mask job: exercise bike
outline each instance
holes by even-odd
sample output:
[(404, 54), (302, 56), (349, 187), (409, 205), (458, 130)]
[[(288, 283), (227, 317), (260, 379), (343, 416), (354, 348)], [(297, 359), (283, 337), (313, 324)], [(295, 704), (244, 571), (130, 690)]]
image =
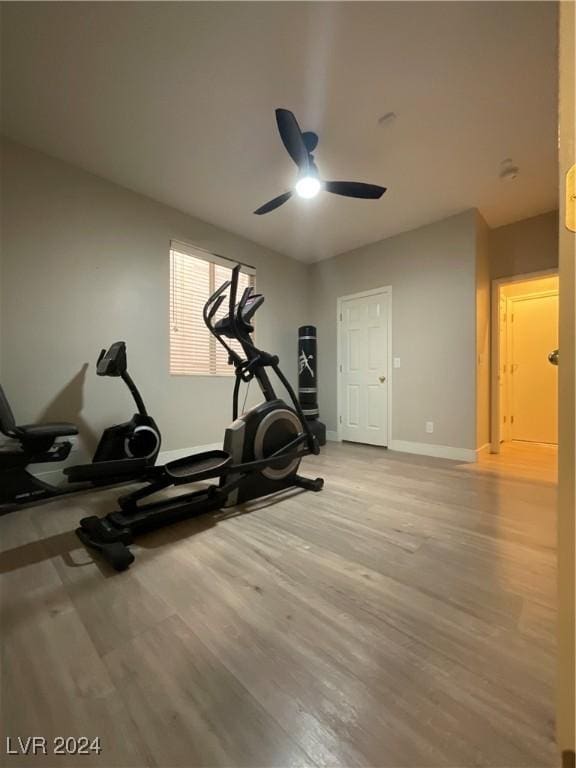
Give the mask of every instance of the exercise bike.
[[(238, 276), (240, 269), (238, 265), (232, 272), (232, 277), (214, 292), (204, 307), (204, 321), (209, 330), (226, 350), (236, 375), (233, 394), (233, 422), (225, 431), (223, 450), (213, 450), (186, 457), (149, 470), (147, 474), (147, 485), (117, 499), (120, 509), (100, 518), (92, 516), (82, 519), (76, 532), (82, 542), (88, 547), (96, 550), (117, 571), (125, 570), (135, 559), (129, 548), (139, 534), (200, 514), (235, 505), (293, 487), (319, 492), (323, 486), (323, 478), (310, 479), (297, 474), (302, 456), (319, 453), (319, 445), (305, 418), (293, 389), (280, 368), (278, 357), (257, 348), (252, 339), (254, 315), (264, 302), (264, 296), (247, 287), (237, 303)], [(239, 396), (242, 383), (249, 384), (254, 378), (258, 382), (265, 401), (239, 416)], [(209, 480), (218, 478), (218, 483), (179, 496), (142, 503), (145, 499), (169, 487)], [(266, 369), (273, 371), (290, 396), (292, 406), (277, 397)], [(229, 288), (228, 313), (217, 321), (215, 316), (225, 300), (225, 291)], [(239, 341), (243, 355), (235, 351), (229, 344), (230, 339)]]
[(141, 395), (127, 370), (126, 342), (118, 341), (107, 350), (102, 350), (97, 361), (98, 376), (120, 377), (128, 388), (136, 403), (137, 413), (127, 422), (107, 428), (102, 434), (91, 463), (63, 469), (70, 486), (58, 487), (45, 482), (31, 473), (28, 468), (30, 464), (58, 463), (64, 461), (72, 450), (72, 441), (64, 439), (78, 434), (77, 425), (68, 422), (17, 425), (5, 392), (0, 385), (0, 432), (11, 439), (12, 443), (0, 449), (0, 505), (24, 505), (32, 502), (49, 499), (81, 489), (78, 484), (89, 484), (93, 486), (108, 485), (139, 478), (156, 460), (161, 444), (161, 435), (153, 419), (148, 414)]

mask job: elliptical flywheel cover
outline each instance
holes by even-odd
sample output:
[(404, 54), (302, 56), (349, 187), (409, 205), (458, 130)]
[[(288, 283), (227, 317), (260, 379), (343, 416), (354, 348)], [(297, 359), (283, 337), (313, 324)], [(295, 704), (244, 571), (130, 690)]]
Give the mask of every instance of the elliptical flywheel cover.
[[(273, 445), (270, 451), (266, 440), (268, 436), (268, 443), (273, 436), (271, 432), (275, 431), (274, 427), (284, 427), (284, 433), (291, 430), (295, 439), (302, 431), (302, 426), (298, 417), (294, 412), (286, 409), (278, 409), (272, 411), (265, 416), (258, 426), (254, 441), (254, 453), (256, 459), (267, 458), (282, 446), (280, 445)], [(300, 462), (300, 457), (296, 457), (285, 466), (267, 467), (260, 472), (269, 479), (278, 480), (283, 479), (296, 472)]]

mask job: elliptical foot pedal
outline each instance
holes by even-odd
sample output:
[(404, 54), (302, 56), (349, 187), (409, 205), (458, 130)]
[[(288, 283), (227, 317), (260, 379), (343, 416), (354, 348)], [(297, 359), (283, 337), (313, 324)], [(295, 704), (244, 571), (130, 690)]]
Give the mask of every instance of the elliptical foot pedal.
[(88, 548), (96, 549), (101, 554), (102, 558), (112, 566), (118, 572), (125, 570), (134, 562), (135, 558), (126, 545), (121, 542), (104, 543), (91, 539), (84, 529), (80, 527), (76, 529), (76, 533), (81, 542)]
[(133, 543), (133, 539), (129, 529), (115, 526), (109, 522), (106, 518), (99, 518), (96, 516), (91, 516), (80, 519), (80, 528), (77, 530), (82, 530), (87, 536), (91, 540), (101, 544), (108, 543), (120, 542), (126, 545)]
[(82, 519), (76, 533), (81, 542), (87, 547), (97, 550), (106, 561), (117, 571), (125, 571), (136, 559), (127, 546), (132, 543), (133, 537), (128, 529), (114, 527), (104, 518), (99, 518), (95, 516), (91, 516)]
[(221, 476), (225, 468), (232, 464), (232, 457), (228, 452), (221, 450), (212, 450), (189, 456), (170, 462), (164, 466), (164, 470), (167, 475), (175, 485), (201, 481), (207, 479)]

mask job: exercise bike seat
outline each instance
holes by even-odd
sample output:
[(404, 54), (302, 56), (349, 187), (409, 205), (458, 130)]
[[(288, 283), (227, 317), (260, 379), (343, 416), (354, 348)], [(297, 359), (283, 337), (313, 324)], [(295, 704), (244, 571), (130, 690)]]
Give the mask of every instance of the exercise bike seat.
[(16, 426), (15, 431), (21, 437), (34, 439), (37, 438), (53, 438), (78, 435), (78, 429), (73, 423), (45, 423), (43, 424), (38, 424), (20, 425)]
[(220, 450), (212, 450), (189, 456), (170, 462), (164, 466), (164, 470), (175, 485), (189, 483), (220, 476), (225, 468), (232, 463), (232, 457), (228, 452)]

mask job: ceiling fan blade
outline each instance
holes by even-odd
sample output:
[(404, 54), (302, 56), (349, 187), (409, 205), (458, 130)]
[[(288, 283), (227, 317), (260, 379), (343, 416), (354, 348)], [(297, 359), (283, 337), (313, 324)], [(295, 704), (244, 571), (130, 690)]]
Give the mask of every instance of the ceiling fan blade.
[(311, 131), (307, 131), (302, 134), (302, 137), (308, 153), (312, 153), (316, 149), (318, 142), (319, 138), (317, 134)]
[(289, 200), (293, 194), (292, 190), (284, 193), (269, 201), (254, 211), (254, 214), (259, 215), (265, 214), (274, 210)]
[(359, 182), (328, 181), (323, 184), (326, 191), (336, 194), (349, 197), (367, 199), (379, 199), (385, 192), (386, 188), (376, 185)]
[(279, 108), (276, 111), (276, 120), (281, 139), (289, 155), (300, 169), (307, 168), (309, 157), (309, 153), (301, 131), (294, 115), (290, 110)]

